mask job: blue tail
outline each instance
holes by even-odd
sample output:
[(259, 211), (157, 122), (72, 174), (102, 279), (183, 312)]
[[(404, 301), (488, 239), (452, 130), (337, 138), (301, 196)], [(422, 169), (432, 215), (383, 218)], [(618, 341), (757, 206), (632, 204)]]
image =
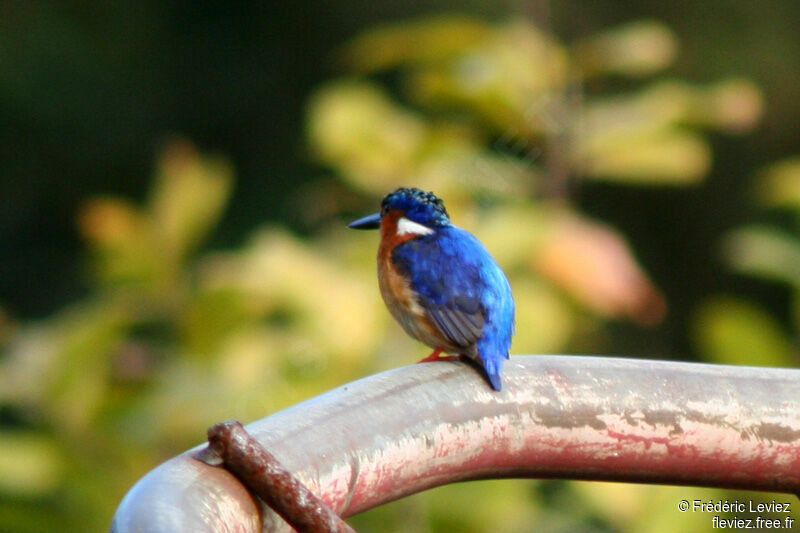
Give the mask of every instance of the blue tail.
[(486, 360), (482, 360), (482, 364), (491, 387), (496, 391), (500, 391), (502, 388), (502, 382), (500, 374), (500, 367), (502, 363), (502, 359), (494, 359), (486, 358)]

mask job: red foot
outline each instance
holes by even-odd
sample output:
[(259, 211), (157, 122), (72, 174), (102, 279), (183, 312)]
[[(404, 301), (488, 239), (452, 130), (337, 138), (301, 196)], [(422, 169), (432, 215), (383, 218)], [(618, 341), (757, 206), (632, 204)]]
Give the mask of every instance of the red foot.
[(443, 356), (439, 355), (443, 352), (443, 347), (437, 347), (430, 355), (417, 362), (419, 363), (423, 363), (439, 361), (446, 361), (458, 359), (460, 357), (459, 355)]

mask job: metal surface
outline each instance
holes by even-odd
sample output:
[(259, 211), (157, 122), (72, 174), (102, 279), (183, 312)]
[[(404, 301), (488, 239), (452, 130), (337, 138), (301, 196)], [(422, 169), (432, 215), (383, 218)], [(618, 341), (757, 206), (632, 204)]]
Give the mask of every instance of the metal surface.
[[(335, 511), (345, 517), (412, 493), (457, 480), (497, 477), (541, 477), (662, 483), (739, 488), (800, 493), (800, 370), (725, 366), (578, 356), (514, 356), (504, 367), (504, 391), (491, 391), (474, 368), (458, 361), (413, 365), (374, 375), (338, 388), (247, 426), (248, 431), (287, 468)], [(260, 531), (258, 506), (227, 472), (202, 464), (185, 454), (158, 467), (135, 485), (119, 506), (111, 531)], [(271, 511), (263, 512), (264, 531), (286, 531), (287, 526)]]
[(356, 533), (353, 529), (320, 499), (281, 465), (274, 456), (265, 450), (243, 427), (238, 421), (230, 420), (211, 427), (208, 432), (209, 446), (197, 453), (194, 457), (208, 464), (216, 466), (222, 465), (233, 474), (253, 493), (279, 515), (299, 533)]

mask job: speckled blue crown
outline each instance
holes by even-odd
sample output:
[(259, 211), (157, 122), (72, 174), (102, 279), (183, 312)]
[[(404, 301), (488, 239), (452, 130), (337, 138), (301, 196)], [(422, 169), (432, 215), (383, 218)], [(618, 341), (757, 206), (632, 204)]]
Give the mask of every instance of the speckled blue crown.
[(442, 200), (432, 193), (415, 188), (400, 188), (385, 197), (381, 204), (382, 214), (392, 209), (398, 209), (404, 212), (406, 217), (416, 222), (427, 225), (438, 225), (442, 226), (450, 224), (449, 216)]

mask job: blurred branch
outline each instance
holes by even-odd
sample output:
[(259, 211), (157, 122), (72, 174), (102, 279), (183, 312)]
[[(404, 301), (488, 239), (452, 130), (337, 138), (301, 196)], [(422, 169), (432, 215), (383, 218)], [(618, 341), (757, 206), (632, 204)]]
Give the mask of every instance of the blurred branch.
[[(513, 357), (504, 367), (504, 390), (499, 394), (488, 389), (477, 372), (461, 361), (413, 365), (374, 375), (338, 388), (249, 425), (247, 430), (283, 465), (343, 518), (430, 487), (470, 479), (525, 477), (605, 480), (734, 488), (799, 493), (800, 484), (800, 370), (573, 356)], [(139, 481), (120, 503), (111, 531), (263, 531), (287, 531), (287, 526), (273, 512), (263, 509), (229, 472), (200, 463), (188, 452), (161, 465)]]

